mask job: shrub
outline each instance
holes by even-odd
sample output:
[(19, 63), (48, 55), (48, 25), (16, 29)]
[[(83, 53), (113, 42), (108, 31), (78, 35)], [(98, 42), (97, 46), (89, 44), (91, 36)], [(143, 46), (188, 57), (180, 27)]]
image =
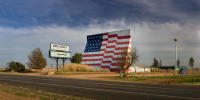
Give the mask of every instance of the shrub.
[(80, 64), (82, 59), (82, 54), (80, 53), (75, 53), (71, 60), (72, 63), (75, 63)]
[(64, 66), (63, 71), (70, 72), (94, 72), (95, 70), (95, 69), (90, 67), (86, 65), (79, 64), (71, 63), (73, 64), (68, 64)]
[(17, 72), (21, 72), (25, 70), (25, 67), (22, 63), (18, 62), (12, 61), (8, 63), (8, 68), (11, 70), (13, 70)]

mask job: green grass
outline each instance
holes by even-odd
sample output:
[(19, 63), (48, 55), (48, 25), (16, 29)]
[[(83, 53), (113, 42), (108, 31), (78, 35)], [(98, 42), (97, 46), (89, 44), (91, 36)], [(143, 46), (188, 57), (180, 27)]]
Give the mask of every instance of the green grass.
[(200, 75), (185, 75), (181, 76), (130, 76), (123, 78), (118, 77), (114, 77), (112, 78), (118, 80), (133, 81), (144, 81), (153, 80), (155, 82), (162, 82), (162, 80), (166, 81), (168, 81), (166, 80), (171, 81), (175, 83), (184, 83), (182, 84), (186, 83), (193, 84), (200, 83)]

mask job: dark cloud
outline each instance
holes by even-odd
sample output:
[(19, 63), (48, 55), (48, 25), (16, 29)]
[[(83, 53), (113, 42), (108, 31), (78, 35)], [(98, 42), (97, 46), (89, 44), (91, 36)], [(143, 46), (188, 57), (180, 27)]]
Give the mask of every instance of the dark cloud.
[(123, 18), (126, 19), (126, 23), (132, 23), (151, 22), (158, 23), (173, 22), (177, 22), (183, 24), (186, 22), (190, 22), (197, 23), (197, 19), (200, 17), (199, 12), (200, 8), (200, 4), (198, 0), (167, 0), (165, 1), (151, 0), (96, 0), (41, 0), (14, 0), (1, 0), (0, 3), (1, 4), (0, 9), (0, 26), (12, 26), (16, 27), (33, 26), (54, 24), (72, 26), (72, 27), (82, 25), (88, 25), (93, 20), (98, 20), (98, 23), (103, 23), (107, 21), (115, 19), (115, 20), (119, 20)]

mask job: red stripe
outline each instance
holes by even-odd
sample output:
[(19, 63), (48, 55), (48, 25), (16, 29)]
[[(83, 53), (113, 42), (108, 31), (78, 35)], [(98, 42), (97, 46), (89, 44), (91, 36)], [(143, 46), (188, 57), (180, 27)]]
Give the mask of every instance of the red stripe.
[(116, 52), (118, 53), (114, 53), (114, 55), (120, 55), (131, 54), (131, 52)]
[(112, 46), (106, 46), (106, 48), (115, 48), (115, 45), (110, 45)]
[(108, 44), (103, 44), (100, 46), (106, 46)]
[(131, 38), (131, 36), (129, 35), (127, 36), (121, 36), (117, 38), (119, 39), (124, 39)]
[(93, 61), (102, 61), (102, 59), (83, 59), (82, 62)]
[(100, 56), (104, 56), (104, 54), (86, 54), (82, 56), (85, 57), (89, 57)]
[(117, 47), (119, 48), (115, 48), (115, 50), (127, 50), (131, 47)]
[(120, 63), (111, 63), (112, 66), (120, 66)]
[(101, 41), (108, 41), (108, 38), (106, 38)]
[(113, 35), (108, 35), (109, 38), (118, 37), (118, 35), (116, 34), (111, 34)]
[(130, 42), (117, 42), (117, 45), (126, 44), (130, 44)]
[(105, 51), (105, 49), (100, 49), (100, 51)]
[(112, 60), (121, 60), (126, 58), (124, 57), (119, 57), (115, 58), (112, 58)]
[(101, 68), (110, 68), (110, 66), (101, 66)]
[(104, 56), (104, 58), (112, 58), (114, 56), (111, 55), (109, 56)]
[(105, 51), (105, 53), (114, 53), (114, 51)]
[(112, 40), (108, 41), (108, 43), (116, 43), (118, 41), (116, 40)]
[(102, 35), (108, 35), (108, 33), (102, 33)]
[(112, 61), (102, 61), (102, 63), (112, 63)]

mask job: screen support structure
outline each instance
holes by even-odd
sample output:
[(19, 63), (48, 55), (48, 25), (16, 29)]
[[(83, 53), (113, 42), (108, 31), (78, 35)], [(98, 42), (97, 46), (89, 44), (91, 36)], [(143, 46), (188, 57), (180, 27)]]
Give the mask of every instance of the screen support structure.
[[(60, 58), (55, 58), (56, 62), (56, 71), (58, 71), (58, 70), (59, 66), (58, 68), (59, 62), (58, 63), (59, 59)], [(64, 58), (62, 58), (63, 64), (63, 70), (64, 68), (64, 67), (66, 59)]]
[(64, 68), (65, 60), (67, 59), (63, 58), (62, 61), (63, 59), (63, 70)]
[(58, 58), (56, 58), (56, 71), (58, 71)]
[(52, 58), (54, 58), (56, 61), (56, 71), (60, 70), (59, 69), (59, 61), (58, 63), (59, 59), (62, 59), (63, 63), (63, 68), (64, 70), (64, 66), (66, 59), (71, 59), (70, 54), (71, 56), (71, 52), (69, 50), (69, 46), (62, 45), (50, 43), (49, 57)]

